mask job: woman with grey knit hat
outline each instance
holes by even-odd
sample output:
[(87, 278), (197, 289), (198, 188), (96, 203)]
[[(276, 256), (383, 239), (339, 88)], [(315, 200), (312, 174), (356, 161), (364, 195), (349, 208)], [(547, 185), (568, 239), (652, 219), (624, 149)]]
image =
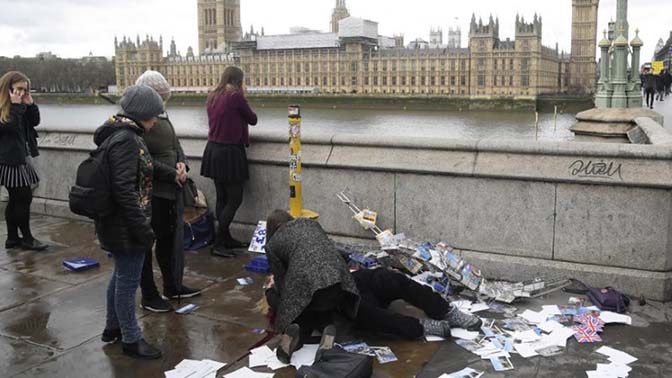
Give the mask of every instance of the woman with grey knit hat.
[(154, 163), (142, 136), (155, 125), (158, 115), (164, 112), (164, 106), (161, 97), (151, 87), (134, 85), (127, 88), (120, 101), (122, 112), (108, 119), (94, 134), (94, 141), (107, 162), (109, 188), (115, 209), (111, 215), (95, 220), (96, 234), (103, 250), (110, 252), (114, 260), (114, 270), (107, 291), (107, 307), (106, 326), (102, 336), (102, 342), (115, 342), (121, 340), (123, 353), (135, 358), (144, 359), (155, 359), (161, 357), (161, 351), (146, 342), (138, 325), (135, 313), (135, 293), (138, 287), (145, 258), (145, 254), (150, 253), (154, 242), (154, 233), (151, 226), (151, 212), (152, 184), (154, 172)]
[[(155, 254), (163, 277), (163, 297), (170, 299), (187, 298), (199, 295), (202, 291), (184, 286), (182, 282), (184, 267), (183, 232), (182, 214), (183, 208), (182, 185), (186, 182), (188, 169), (186, 157), (168, 115), (164, 113), (158, 116), (156, 124), (150, 132), (144, 134), (144, 139), (154, 162), (154, 172), (152, 199), (152, 227), (156, 236)], [(161, 297), (154, 282), (151, 252), (146, 255), (141, 282), (142, 299), (141, 305), (144, 309), (155, 312), (167, 312), (172, 310), (171, 304)], [(149, 86), (159, 94), (165, 104), (171, 96), (170, 85), (160, 72), (148, 70), (137, 79), (136, 84)]]

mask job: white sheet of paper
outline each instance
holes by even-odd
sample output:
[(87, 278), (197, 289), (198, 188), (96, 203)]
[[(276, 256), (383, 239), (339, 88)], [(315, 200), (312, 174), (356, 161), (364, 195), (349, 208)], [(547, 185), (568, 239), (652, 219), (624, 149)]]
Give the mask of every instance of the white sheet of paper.
[(450, 303), (455, 306), (460, 310), (464, 312), (469, 311), (470, 307), (471, 309), (472, 302), (468, 300), (458, 300)]
[(477, 378), (481, 377), (484, 373), (473, 369), (468, 367), (464, 369), (457, 372), (455, 372), (448, 374), (444, 374), (439, 377), (440, 378), (459, 378), (470, 377)]
[(529, 310), (525, 310), (523, 313), (518, 315), (520, 317), (532, 323), (537, 324), (541, 323), (546, 321), (547, 317), (548, 316), (544, 313), (540, 312), (536, 312)]
[(256, 348), (250, 351), (251, 353), (249, 357), (249, 362), (248, 366), (251, 368), (262, 366), (268, 366), (269, 360), (276, 356), (275, 354), (269, 347), (265, 345), (258, 348)]
[(479, 335), (479, 331), (469, 331), (465, 329), (459, 328), (451, 328), (451, 336), (455, 338), (463, 339), (468, 340), (472, 340), (476, 339)]
[(599, 318), (603, 320), (606, 324), (613, 323), (620, 323), (630, 325), (632, 324), (632, 320), (630, 316), (616, 313), (608, 311), (604, 311), (600, 313)]
[(634, 357), (626, 353), (607, 346), (603, 346), (595, 351), (608, 357), (610, 361), (614, 363), (626, 365), (638, 360)]
[(576, 333), (573, 329), (565, 327), (553, 330), (551, 334), (547, 337), (555, 341), (556, 345), (563, 347), (566, 347), (566, 343), (568, 338), (573, 336)]
[(442, 337), (439, 336), (427, 335), (425, 338), (427, 342), (438, 342), (445, 341), (446, 339)]
[(562, 315), (562, 314), (558, 306), (556, 305), (544, 305), (543, 307), (542, 305), (542, 310), (541, 312), (545, 313), (548, 315)]
[(223, 376), (226, 378), (273, 378), (274, 373), (259, 373), (252, 370), (246, 367), (244, 367), (236, 371)]
[(531, 342), (539, 340), (541, 337), (536, 334), (534, 330), (528, 330), (526, 331), (521, 331), (523, 332), (518, 331), (513, 333), (513, 336), (515, 340), (519, 340), (525, 343), (526, 342)]
[(513, 346), (516, 351), (521, 357), (526, 358), (537, 356), (538, 354), (531, 345), (526, 343), (521, 343), (523, 344), (514, 344)]
[(472, 304), (469, 310), (469, 312), (474, 313), (487, 310), (490, 308), (487, 304), (483, 303), (475, 303), (473, 304)]
[(597, 364), (597, 368), (596, 371), (600, 372), (604, 372), (609, 374), (613, 376), (616, 376), (620, 378), (624, 378), (628, 376), (632, 368), (627, 365), (613, 363), (609, 364)]
[(297, 370), (302, 366), (310, 366), (314, 363), (315, 355), (318, 349), (319, 345), (317, 344), (311, 344), (309, 345), (305, 345), (300, 349), (296, 351), (292, 354), (291, 363)]
[(557, 329), (561, 329), (565, 328), (565, 326), (556, 321), (552, 320), (551, 321), (547, 321), (539, 324), (538, 327), (543, 331), (547, 333), (550, 333)]
[(498, 350), (494, 353), (486, 354), (481, 356), (482, 359), (489, 359), (493, 357), (510, 357), (510, 354), (507, 352), (503, 350)]

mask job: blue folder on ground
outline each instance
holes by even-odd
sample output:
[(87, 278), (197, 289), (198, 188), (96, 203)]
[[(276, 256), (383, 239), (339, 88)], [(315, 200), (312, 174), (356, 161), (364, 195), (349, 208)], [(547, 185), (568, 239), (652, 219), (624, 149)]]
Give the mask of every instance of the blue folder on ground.
[(77, 258), (73, 259), (63, 260), (63, 266), (67, 269), (74, 272), (78, 272), (90, 269), (96, 267), (100, 265), (97, 261), (91, 258)]

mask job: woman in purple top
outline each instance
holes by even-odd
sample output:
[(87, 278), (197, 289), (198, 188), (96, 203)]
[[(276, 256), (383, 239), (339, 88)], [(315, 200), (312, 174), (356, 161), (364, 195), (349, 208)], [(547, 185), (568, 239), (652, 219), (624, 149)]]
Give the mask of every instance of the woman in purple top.
[(219, 222), (213, 254), (223, 257), (235, 257), (231, 249), (247, 247), (246, 243), (235, 240), (230, 233), (229, 227), (242, 201), (244, 184), (249, 178), (248, 165), (245, 148), (249, 146), (249, 136), (248, 125), (257, 125), (257, 117), (245, 98), (244, 77), (243, 71), (239, 67), (230, 66), (225, 69), (218, 87), (208, 96), (207, 107), (209, 126), (208, 142), (206, 146), (202, 162), (201, 175), (213, 179), (215, 184), (217, 200), (216, 205), (216, 215)]

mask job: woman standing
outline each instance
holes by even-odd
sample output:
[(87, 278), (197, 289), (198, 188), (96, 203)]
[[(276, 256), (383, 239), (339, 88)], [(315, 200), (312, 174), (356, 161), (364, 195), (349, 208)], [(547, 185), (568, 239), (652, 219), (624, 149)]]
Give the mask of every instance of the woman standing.
[(110, 252), (114, 260), (114, 270), (107, 291), (107, 307), (106, 326), (102, 336), (102, 342), (114, 342), (121, 339), (123, 352), (131, 357), (143, 359), (155, 359), (161, 357), (161, 351), (145, 342), (135, 316), (135, 296), (140, 280), (146, 253), (150, 253), (154, 242), (154, 234), (151, 226), (153, 169), (153, 160), (143, 139), (143, 134), (150, 131), (156, 122), (156, 117), (164, 112), (163, 100), (151, 87), (144, 86), (131, 86), (126, 89), (120, 101), (122, 112), (112, 117), (96, 130), (93, 141), (103, 152), (108, 164), (110, 190), (116, 211), (110, 215), (95, 221), (96, 234), (102, 249)]
[[(41, 242), (33, 237), (30, 228), (30, 206), (32, 202), (32, 185), (39, 183), (39, 178), (30, 161), (32, 157), (38, 156), (37, 143), (37, 134), (34, 129), (40, 122), (40, 112), (30, 93), (29, 79), (21, 73), (16, 71), (11, 71), (0, 77), (0, 185), (5, 186), (9, 194), (9, 201), (5, 210), (5, 217), (7, 225), (7, 239), (4, 246), (8, 249), (19, 247), (23, 249), (37, 251), (46, 249), (48, 245)], [(19, 236), (20, 229), (22, 237)]]
[(207, 102), (207, 109), (209, 125), (208, 142), (206, 146), (202, 162), (201, 174), (214, 180), (217, 198), (216, 207), (216, 215), (219, 222), (213, 254), (223, 257), (235, 257), (232, 249), (247, 247), (246, 243), (235, 240), (232, 236), (229, 228), (237, 210), (242, 203), (244, 184), (249, 178), (248, 165), (245, 148), (250, 144), (248, 125), (257, 125), (257, 116), (250, 107), (245, 97), (244, 74), (240, 67), (230, 66), (225, 69), (218, 87), (209, 96)]
[[(163, 277), (163, 292), (165, 297), (169, 299), (187, 298), (200, 295), (201, 291), (182, 285), (184, 268), (183, 233), (182, 215), (183, 211), (182, 191), (181, 186), (187, 181), (187, 172), (186, 157), (168, 115), (164, 113), (158, 116), (156, 124), (150, 132), (144, 134), (144, 140), (154, 161), (154, 168), (152, 198), (152, 227), (156, 237), (155, 255)], [(142, 300), (141, 305), (144, 309), (155, 312), (167, 312), (172, 310), (172, 306), (161, 297), (154, 282), (151, 251), (146, 254), (141, 281)], [(161, 97), (165, 104), (171, 96), (171, 89), (165, 77), (157, 71), (148, 70), (137, 79), (136, 85), (146, 85), (155, 90)]]

